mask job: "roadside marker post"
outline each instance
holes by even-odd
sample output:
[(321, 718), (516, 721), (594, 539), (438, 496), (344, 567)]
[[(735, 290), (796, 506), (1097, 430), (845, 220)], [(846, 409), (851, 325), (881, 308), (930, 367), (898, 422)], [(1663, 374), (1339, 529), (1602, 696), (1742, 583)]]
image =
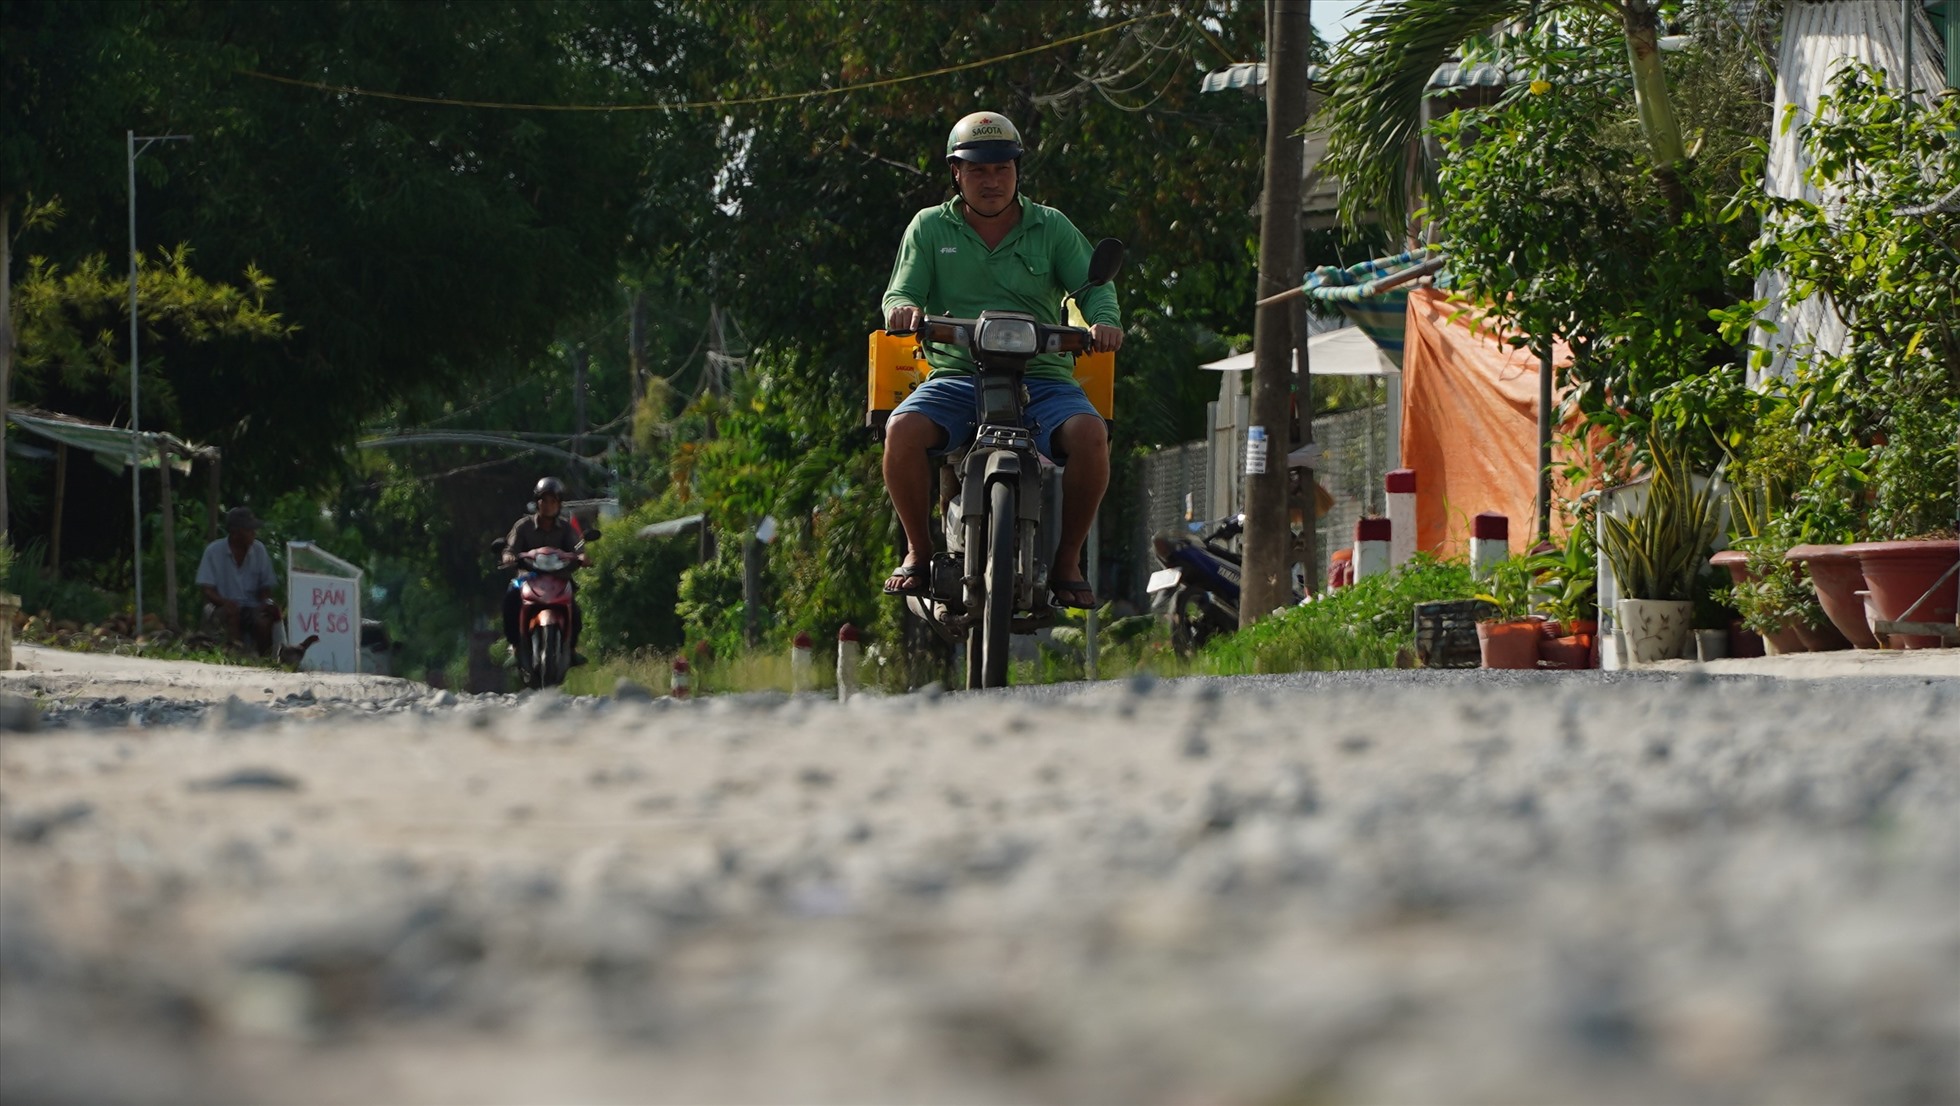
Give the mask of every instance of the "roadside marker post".
[(851, 623), (846, 623), (839, 629), (837, 637), (837, 679), (838, 701), (847, 701), (856, 691), (859, 654), (859, 633)]
[(1390, 567), (1399, 567), (1410, 559), (1415, 550), (1417, 474), (1414, 469), (1403, 468), (1388, 472), (1384, 479), (1387, 507), (1386, 513), (1391, 526), (1390, 543)]
[(1472, 518), (1472, 535), (1470, 545), (1470, 564), (1472, 578), (1480, 581), (1487, 578), (1496, 564), (1509, 556), (1507, 516), (1493, 512), (1483, 512)]
[(1391, 531), (1391, 519), (1379, 517), (1367, 517), (1357, 520), (1353, 558), (1353, 580), (1357, 581), (1384, 573), (1390, 568)]
[(813, 686), (813, 668), (812, 639), (806, 631), (800, 631), (794, 636), (791, 657), (791, 675), (792, 693), (802, 693), (810, 691)]

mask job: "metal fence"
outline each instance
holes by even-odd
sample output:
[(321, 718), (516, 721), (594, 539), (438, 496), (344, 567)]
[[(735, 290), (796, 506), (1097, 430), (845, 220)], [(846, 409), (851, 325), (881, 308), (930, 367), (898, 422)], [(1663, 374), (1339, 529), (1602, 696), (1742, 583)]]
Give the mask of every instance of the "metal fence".
[[(1213, 440), (1191, 442), (1159, 450), (1144, 457), (1139, 508), (1140, 532), (1133, 537), (1134, 579), (1144, 581), (1157, 566), (1148, 538), (1159, 530), (1184, 523), (1214, 519), (1239, 501), (1244, 475), (1244, 430), (1242, 425), (1213, 435)], [(1325, 579), (1331, 551), (1351, 545), (1357, 520), (1386, 512), (1383, 478), (1390, 467), (1387, 404), (1379, 404), (1320, 417), (1314, 420), (1314, 440), (1322, 449), (1314, 477), (1334, 498), (1334, 505), (1318, 520), (1319, 546), (1308, 573), (1317, 584)], [(1224, 455), (1214, 470), (1214, 446)], [(1234, 483), (1231, 489), (1218, 487), (1227, 478)]]

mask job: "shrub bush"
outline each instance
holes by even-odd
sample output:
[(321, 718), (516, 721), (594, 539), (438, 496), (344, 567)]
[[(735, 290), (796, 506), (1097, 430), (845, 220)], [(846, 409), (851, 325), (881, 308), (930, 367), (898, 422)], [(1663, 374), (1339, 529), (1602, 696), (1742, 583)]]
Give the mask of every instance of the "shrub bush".
[(697, 559), (698, 539), (694, 534), (662, 539), (641, 539), (637, 533), (643, 526), (674, 516), (673, 505), (663, 499), (651, 502), (604, 526), (605, 537), (588, 547), (594, 563), (579, 591), (585, 621), (583, 650), (595, 656), (625, 653), (644, 649), (675, 650), (683, 643), (683, 624), (677, 609), (682, 578)]
[(1291, 608), (1234, 635), (1212, 641), (1199, 656), (1197, 670), (1211, 674), (1264, 673), (1292, 671), (1364, 669), (1394, 667), (1398, 650), (1413, 646), (1414, 606), (1424, 602), (1470, 598), (1478, 590), (1464, 561), (1441, 561), (1421, 552), (1395, 571), (1364, 579), (1321, 598)]

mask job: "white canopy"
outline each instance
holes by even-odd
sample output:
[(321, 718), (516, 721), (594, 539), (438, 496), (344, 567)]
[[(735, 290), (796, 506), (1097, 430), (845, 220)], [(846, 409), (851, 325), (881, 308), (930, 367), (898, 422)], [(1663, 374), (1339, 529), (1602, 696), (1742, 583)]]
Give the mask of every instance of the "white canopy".
[[(1311, 372), (1315, 375), (1384, 375), (1399, 372), (1381, 354), (1379, 349), (1361, 328), (1350, 326), (1310, 336), (1307, 343)], [(1253, 369), (1254, 353), (1248, 352), (1198, 366), (1203, 369), (1217, 371), (1244, 371)], [(1298, 370), (1297, 352), (1294, 359), (1294, 372)]]

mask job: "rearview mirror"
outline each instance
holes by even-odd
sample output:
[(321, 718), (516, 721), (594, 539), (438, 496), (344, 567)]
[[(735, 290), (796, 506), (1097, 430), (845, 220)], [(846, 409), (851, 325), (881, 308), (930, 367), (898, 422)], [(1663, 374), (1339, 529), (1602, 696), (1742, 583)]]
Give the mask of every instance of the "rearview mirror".
[(1098, 286), (1111, 282), (1121, 269), (1127, 249), (1121, 241), (1113, 238), (1104, 238), (1097, 243), (1093, 251), (1089, 266), (1088, 286)]
[(598, 528), (584, 530), (582, 535), (583, 541), (588, 543), (600, 540), (602, 533)]
[(491, 542), (490, 548), (493, 553), (502, 554), (508, 546), (508, 542), (506, 537), (498, 537)]

